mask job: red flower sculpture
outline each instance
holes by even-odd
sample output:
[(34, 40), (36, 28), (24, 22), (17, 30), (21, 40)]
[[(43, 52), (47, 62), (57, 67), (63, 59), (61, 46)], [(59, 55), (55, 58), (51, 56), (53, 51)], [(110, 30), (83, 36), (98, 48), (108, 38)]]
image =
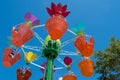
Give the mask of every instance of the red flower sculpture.
[(30, 70), (29, 69), (21, 68), (23, 69), (18, 69), (17, 72), (17, 80), (28, 80), (32, 74)]
[(2, 64), (7, 67), (10, 67), (14, 64), (19, 60), (21, 56), (19, 52), (15, 53), (13, 52), (12, 48), (7, 48), (4, 50), (3, 57)]
[(67, 5), (62, 6), (61, 3), (58, 3), (56, 6), (52, 1), (51, 5), (51, 9), (49, 8), (47, 8), (47, 12), (48, 12), (50, 16), (57, 15), (61, 15), (65, 17), (67, 17), (69, 15), (70, 11), (66, 11), (67, 7)]
[(30, 40), (33, 36), (33, 31), (32, 31), (30, 27), (29, 29), (29, 26), (25, 24), (20, 24), (19, 26), (18, 24), (18, 29), (17, 29), (14, 27), (13, 26), (12, 33), (12, 41), (13, 45), (17, 46), (18, 47), (22, 46), (23, 44)]

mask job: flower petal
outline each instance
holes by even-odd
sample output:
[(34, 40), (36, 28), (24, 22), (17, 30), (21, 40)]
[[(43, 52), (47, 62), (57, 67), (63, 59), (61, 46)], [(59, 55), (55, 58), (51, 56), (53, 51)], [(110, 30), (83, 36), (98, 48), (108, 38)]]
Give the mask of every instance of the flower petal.
[(66, 12), (62, 14), (65, 18), (66, 17), (70, 14), (70, 11)]
[(58, 9), (62, 9), (62, 7), (61, 3), (58, 3), (57, 8)]
[(40, 24), (40, 20), (35, 20), (32, 24), (32, 26), (36, 26)]
[(33, 22), (36, 20), (36, 16), (32, 15), (31, 16), (30, 21)]
[(53, 14), (52, 10), (50, 8), (46, 8), (48, 13), (49, 13), (50, 16), (54, 15)]
[(64, 5), (62, 8), (62, 9), (64, 13), (67, 9), (67, 5)]
[(51, 9), (54, 10), (55, 10), (56, 6), (55, 3), (52, 2), (51, 5)]
[(25, 14), (24, 19), (25, 21), (29, 21), (31, 17), (31, 12), (30, 14), (29, 12)]

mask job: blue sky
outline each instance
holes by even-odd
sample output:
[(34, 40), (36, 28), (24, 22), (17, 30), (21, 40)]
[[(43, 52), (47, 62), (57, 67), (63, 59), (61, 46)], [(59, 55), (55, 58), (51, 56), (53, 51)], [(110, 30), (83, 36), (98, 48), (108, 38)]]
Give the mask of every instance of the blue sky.
[[(14, 25), (24, 22), (23, 17), (26, 12), (30, 12), (37, 16), (40, 20), (40, 24), (44, 24), (49, 17), (48, 13), (46, 11), (46, 7), (49, 7), (52, 1), (56, 3), (60, 2), (63, 4), (67, 4), (68, 6), (68, 10), (72, 11), (71, 12), (71, 14), (67, 17), (67, 21), (70, 29), (72, 27), (79, 22), (83, 22), (85, 25), (85, 33), (93, 36), (95, 40), (95, 50), (101, 50), (105, 48), (109, 44), (109, 40), (111, 36), (115, 36), (118, 39), (120, 39), (120, 9), (120, 0), (1, 0), (0, 3), (0, 54), (1, 52), (0, 58), (0, 62), (3, 62), (2, 61), (2, 53), (5, 47), (10, 47), (6, 44), (8, 40), (7, 37), (11, 35), (11, 30)], [(25, 66), (25, 61), (24, 63), (23, 57), (23, 53), (21, 53), (22, 55), (22, 59), (10, 68), (6, 68), (0, 63), (0, 80), (16, 80), (16, 69), (21, 68), (19, 67)], [(91, 76), (93, 77), (87, 78), (81, 75), (79, 69), (77, 68), (77, 64), (80, 60), (79, 57), (77, 57), (78, 59), (74, 64), (71, 70), (72, 71), (75, 73), (78, 79), (76, 80), (96, 80), (96, 75)], [(33, 73), (32, 78), (31, 76), (30, 80), (39, 80), (40, 77), (42, 77), (42, 75), (39, 68), (38, 68), (34, 66), (30, 65), (31, 68)], [(54, 73), (54, 80), (55, 80), (59, 79), (57, 78), (64, 75), (67, 74), (66, 68), (62, 70), (59, 70)], [(35, 30), (43, 37), (45, 37), (47, 34), (44, 29), (38, 29), (40, 30)], [(72, 34), (66, 33), (66, 35), (62, 37), (61, 41), (66, 41), (64, 40), (70, 39), (71, 35)], [(28, 44), (34, 45), (38, 45), (37, 41), (34, 41), (34, 38), (33, 40), (27, 43)], [(59, 62), (55, 61), (55, 65), (58, 66), (62, 66)], [(65, 47), (64, 49), (68, 49), (70, 50), (74, 48), (75, 47), (71, 47), (69, 48)], [(40, 63), (38, 64), (41, 64), (44, 59), (41, 59)], [(74, 62), (76, 57), (72, 57)], [(70, 37), (65, 37), (65, 36), (69, 36)]]

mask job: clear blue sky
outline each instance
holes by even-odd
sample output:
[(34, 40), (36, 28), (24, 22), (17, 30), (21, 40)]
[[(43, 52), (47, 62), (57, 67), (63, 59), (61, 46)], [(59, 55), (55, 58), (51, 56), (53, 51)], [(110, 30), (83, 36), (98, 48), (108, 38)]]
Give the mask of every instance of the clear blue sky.
[[(49, 17), (48, 13), (47, 13), (45, 8), (48, 6), (50, 6), (50, 4), (52, 1), (56, 3), (61, 2), (62, 4), (66, 4), (68, 5), (68, 9), (72, 12), (71, 13), (67, 18), (68, 24), (70, 29), (72, 27), (79, 22), (83, 22), (85, 25), (85, 33), (94, 36), (95, 40), (95, 50), (101, 50), (105, 48), (109, 44), (109, 40), (111, 36), (115, 36), (118, 39), (120, 39), (120, 0), (1, 0), (0, 3), (0, 62), (3, 62), (2, 61), (2, 53), (4, 49), (4, 48), (9, 47), (6, 43), (8, 41), (7, 37), (11, 35), (11, 31), (12, 27), (13, 26), (19, 23), (24, 22), (23, 17), (26, 12), (30, 12), (34, 14), (40, 19), (42, 25), (43, 24), (44, 24)], [(16, 69), (26, 65), (23, 59), (23, 53), (21, 53), (22, 55), (22, 59), (15, 64), (15, 65), (10, 68), (6, 68), (0, 63), (0, 80), (16, 80)], [(81, 75), (79, 70), (77, 67), (77, 63), (78, 63), (80, 59), (74, 63), (74, 64), (71, 71), (75, 72), (75, 75), (76, 73), (78, 79), (76, 80), (96, 80), (96, 75), (91, 76), (93, 77), (87, 78)], [(42, 75), (39, 68), (38, 68), (34, 66), (30, 65), (31, 68), (33, 73), (31, 78), (29, 79), (32, 80), (39, 80), (40, 77), (42, 77)], [(54, 80), (58, 80), (58, 77), (62, 76), (65, 74), (67, 74), (67, 72), (64, 68), (63, 70), (59, 70), (55, 72), (54, 76)], [(40, 35), (44, 37), (43, 34), (47, 35), (44, 29), (42, 30), (36, 30)], [(36, 43), (38, 42), (33, 40), (28, 44), (35, 45), (39, 45)], [(58, 66), (62, 66), (59, 62), (55, 61), (55, 64), (58, 68)], [(62, 41), (69, 39), (69, 38), (64, 36), (62, 39)], [(40, 64), (45, 60), (40, 59), (43, 60), (38, 64)], [(70, 36), (70, 34), (66, 34), (66, 36)], [(75, 60), (76, 57), (71, 57)], [(72, 49), (73, 47), (69, 48), (67, 49)], [(66, 49), (67, 47), (63, 48)], [(33, 41), (34, 43), (31, 42)]]

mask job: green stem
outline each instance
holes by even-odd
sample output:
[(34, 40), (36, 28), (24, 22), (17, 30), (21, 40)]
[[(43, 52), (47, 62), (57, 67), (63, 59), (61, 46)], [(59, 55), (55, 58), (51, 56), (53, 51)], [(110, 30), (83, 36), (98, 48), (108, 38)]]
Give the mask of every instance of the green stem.
[(45, 80), (52, 80), (52, 79), (53, 75), (52, 77), (53, 71), (53, 59), (52, 58), (48, 58), (46, 67)]

